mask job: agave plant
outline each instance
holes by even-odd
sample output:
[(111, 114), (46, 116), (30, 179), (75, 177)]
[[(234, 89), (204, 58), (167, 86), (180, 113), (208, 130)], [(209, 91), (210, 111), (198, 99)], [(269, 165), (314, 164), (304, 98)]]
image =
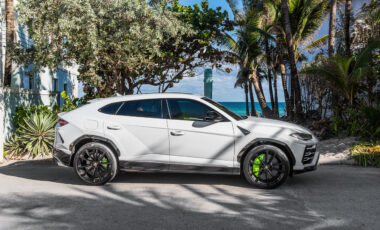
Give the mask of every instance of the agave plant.
[(20, 126), (19, 133), (19, 139), (25, 147), (25, 151), (29, 152), (34, 158), (38, 155), (48, 155), (53, 147), (54, 137), (54, 127), (56, 123), (56, 116), (53, 114), (45, 114), (43, 113), (39, 114), (35, 113), (32, 115), (24, 119), (24, 124)]
[(19, 155), (24, 153), (24, 147), (18, 135), (14, 134), (9, 139), (5, 144), (4, 147), (4, 149), (7, 154), (8, 155), (12, 157), (12, 156)]

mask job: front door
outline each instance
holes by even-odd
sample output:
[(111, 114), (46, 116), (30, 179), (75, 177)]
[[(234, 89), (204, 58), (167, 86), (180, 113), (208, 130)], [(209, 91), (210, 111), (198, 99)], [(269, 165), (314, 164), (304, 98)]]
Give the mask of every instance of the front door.
[(191, 170), (191, 166), (214, 167), (233, 167), (234, 145), (234, 136), (232, 122), (227, 120), (219, 121), (205, 121), (206, 114), (214, 109), (198, 101), (186, 99), (167, 99), (167, 103), (169, 108), (170, 119), (167, 119), (168, 123), (170, 146), (170, 169), (178, 170), (184, 167)]

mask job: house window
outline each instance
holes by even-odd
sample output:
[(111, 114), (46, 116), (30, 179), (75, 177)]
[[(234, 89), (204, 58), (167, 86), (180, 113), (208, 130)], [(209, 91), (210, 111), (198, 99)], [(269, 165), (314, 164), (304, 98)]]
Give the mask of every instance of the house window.
[(63, 88), (63, 89), (67, 94), (67, 83), (64, 83)]
[(52, 90), (53, 92), (57, 92), (58, 90), (58, 79), (53, 78), (52, 85)]
[(34, 85), (33, 82), (34, 84), (34, 77), (33, 76), (29, 76), (29, 82), (28, 89), (33, 89)]

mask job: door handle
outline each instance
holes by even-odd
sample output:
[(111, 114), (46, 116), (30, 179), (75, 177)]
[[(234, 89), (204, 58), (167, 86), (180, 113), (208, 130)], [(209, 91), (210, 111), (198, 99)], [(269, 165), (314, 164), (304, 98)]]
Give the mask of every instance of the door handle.
[(107, 129), (114, 130), (119, 130), (122, 128), (119, 126), (115, 125), (114, 125), (107, 126)]
[(169, 133), (173, 136), (181, 136), (185, 134), (184, 132), (180, 131), (172, 131)]

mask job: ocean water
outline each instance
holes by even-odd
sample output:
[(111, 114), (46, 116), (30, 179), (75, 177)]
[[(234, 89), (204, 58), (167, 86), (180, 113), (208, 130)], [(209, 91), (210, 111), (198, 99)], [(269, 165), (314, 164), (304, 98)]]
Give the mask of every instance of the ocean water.
[[(246, 113), (245, 102), (218, 102), (224, 106), (237, 114), (242, 115), (246, 115)], [(279, 109), (279, 113), (280, 117), (285, 115), (285, 102), (279, 102), (278, 105)], [(255, 102), (255, 108), (261, 117), (262, 115), (262, 113), (261, 108), (258, 102)], [(268, 103), (268, 105), (271, 109), (271, 103)], [(249, 102), (249, 107), (251, 110), (251, 106)]]

